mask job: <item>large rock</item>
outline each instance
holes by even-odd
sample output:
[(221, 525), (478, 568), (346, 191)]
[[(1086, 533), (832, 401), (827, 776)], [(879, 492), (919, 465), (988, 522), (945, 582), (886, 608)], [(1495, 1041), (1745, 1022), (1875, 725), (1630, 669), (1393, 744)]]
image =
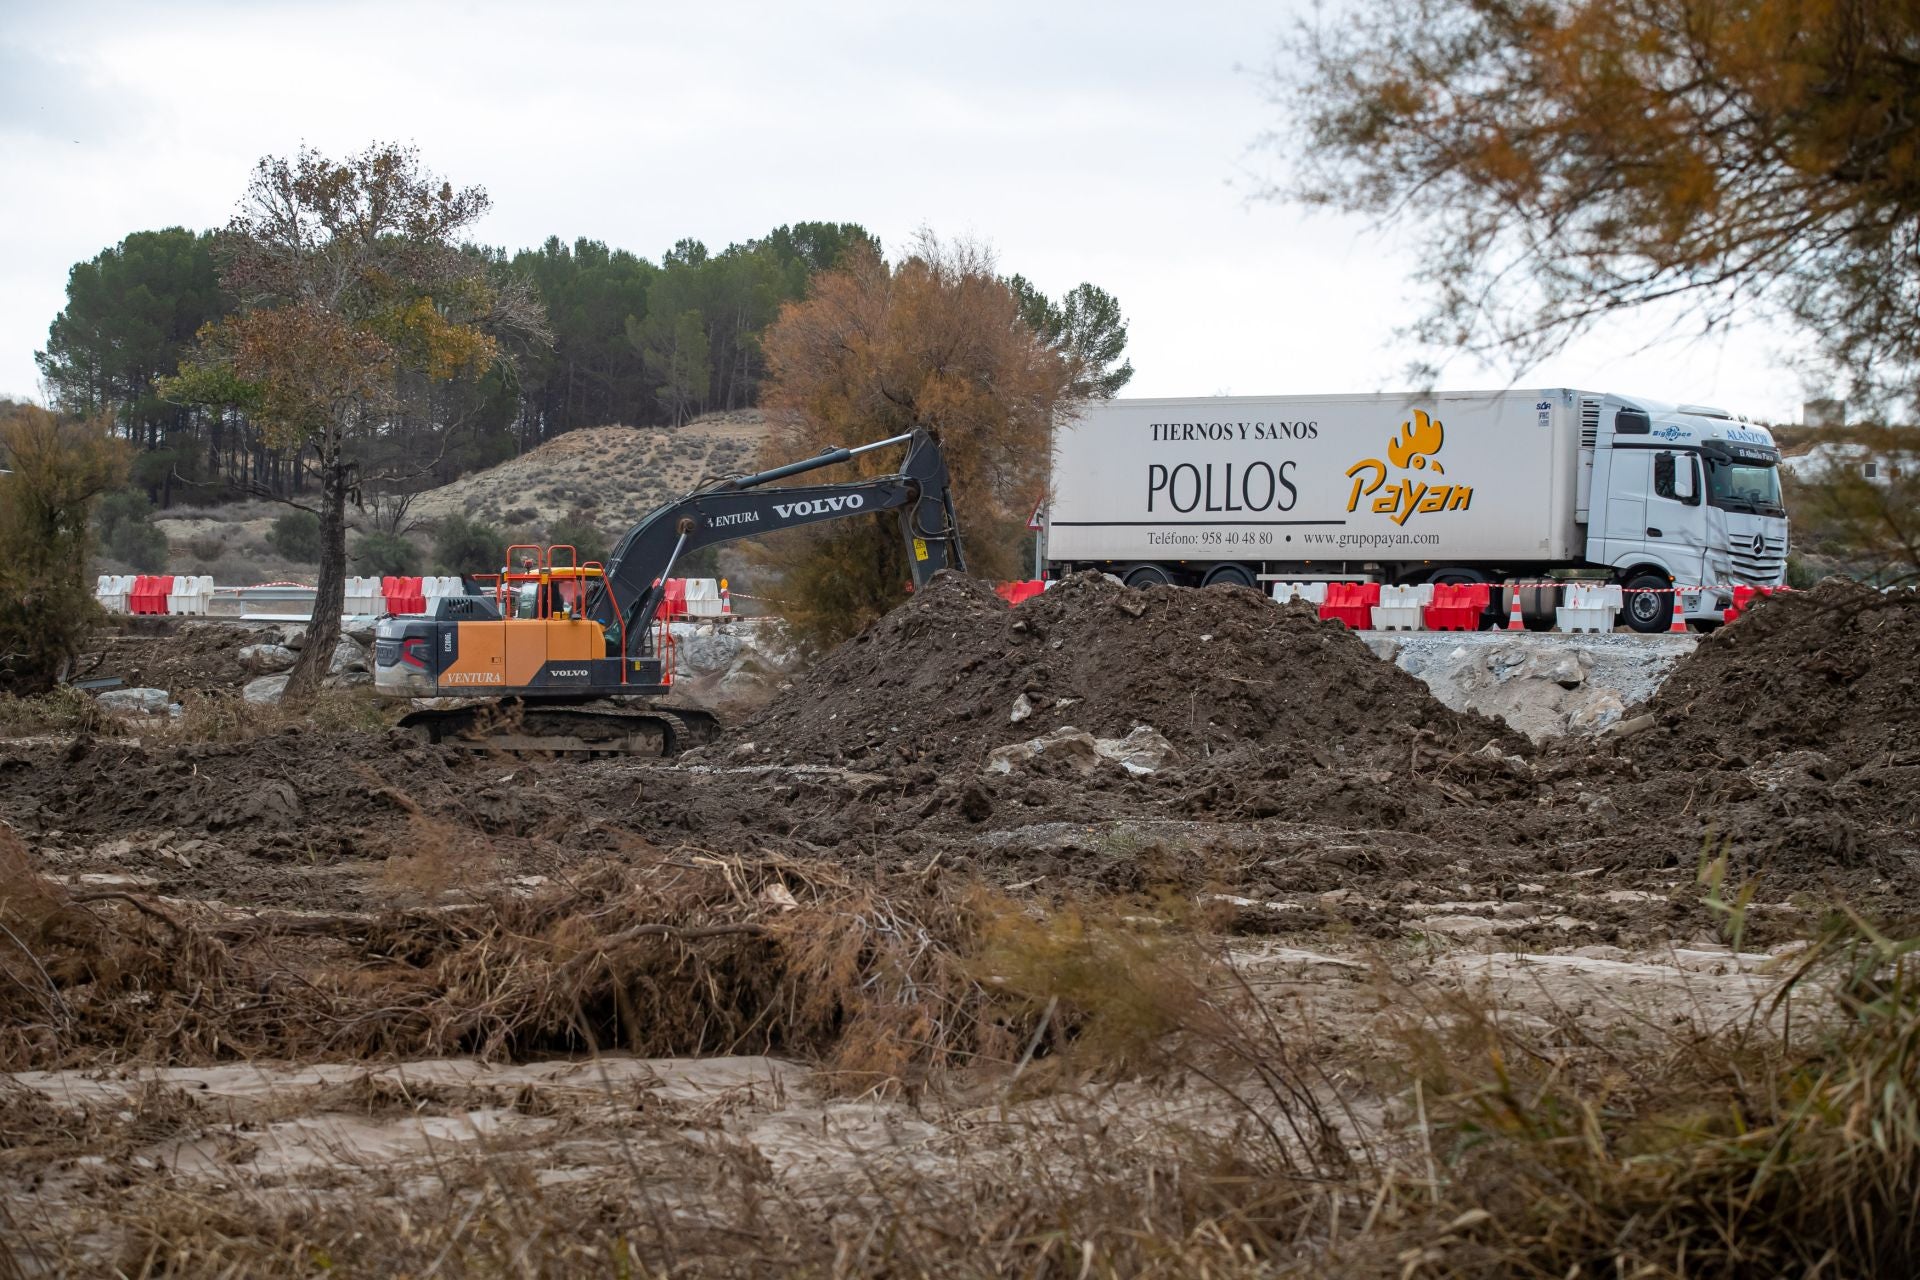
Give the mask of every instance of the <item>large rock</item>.
[(236, 656), (241, 665), (250, 671), (258, 673), (273, 673), (290, 669), (297, 660), (297, 653), (292, 649), (280, 644), (251, 644), (239, 649)]
[(1572, 712), (1569, 717), (1569, 729), (1577, 733), (1595, 733), (1605, 730), (1620, 721), (1624, 713), (1624, 707), (1620, 698), (1610, 691), (1597, 691), (1585, 705)]
[(1059, 763), (1081, 774), (1089, 773), (1097, 766), (1101, 758), (1092, 735), (1071, 726), (1063, 726), (1037, 738), (996, 748), (989, 752), (984, 767), (988, 773), (1011, 773), (1017, 767), (1027, 767), (1043, 756), (1051, 763)]
[(1102, 758), (1118, 763), (1128, 772), (1137, 775), (1155, 772), (1176, 752), (1173, 745), (1157, 731), (1147, 725), (1137, 725), (1122, 739), (1096, 739), (1095, 748)]
[(274, 705), (280, 702), (289, 678), (287, 674), (264, 675), (251, 681), (242, 689), (242, 696), (246, 702), (259, 705)]
[(727, 670), (746, 647), (743, 640), (732, 632), (719, 632), (705, 635), (697, 635), (675, 642), (680, 663), (687, 671), (699, 673)]
[(113, 713), (162, 714), (167, 712), (172, 701), (171, 695), (167, 690), (148, 687), (110, 689), (97, 695), (97, 705)]
[(370, 670), (367, 653), (361, 645), (350, 639), (343, 636), (338, 640), (327, 672), (328, 676), (340, 676), (352, 672), (365, 672)]
[(1123, 738), (1098, 738), (1068, 725), (1033, 739), (997, 748), (989, 753), (983, 768), (990, 773), (1011, 773), (1044, 757), (1051, 765), (1061, 765), (1083, 775), (1091, 772), (1104, 761), (1118, 765), (1127, 772), (1137, 776), (1155, 772), (1175, 753), (1172, 744), (1162, 735), (1147, 725), (1137, 725)]

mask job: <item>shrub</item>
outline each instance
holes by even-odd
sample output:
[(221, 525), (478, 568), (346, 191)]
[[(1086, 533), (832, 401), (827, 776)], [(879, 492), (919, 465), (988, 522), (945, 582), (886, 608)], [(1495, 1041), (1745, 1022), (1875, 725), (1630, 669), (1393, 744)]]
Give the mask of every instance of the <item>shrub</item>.
[(192, 537), (188, 543), (188, 550), (198, 564), (206, 564), (216, 560), (222, 555), (226, 546), (225, 539), (209, 534)]
[(125, 563), (138, 572), (151, 574), (160, 572), (166, 568), (169, 549), (165, 535), (151, 523), (130, 521), (120, 525), (106, 542), (106, 550), (111, 557)]
[(353, 560), (365, 574), (379, 576), (411, 576), (418, 573), (421, 556), (417, 546), (404, 537), (380, 532), (362, 534), (354, 545)]
[(606, 534), (582, 511), (576, 509), (549, 527), (548, 541), (553, 544), (568, 544), (576, 548), (579, 562), (598, 561), (604, 563), (609, 555), (610, 545)]
[(128, 449), (113, 437), (105, 423), (68, 423), (35, 406), (24, 406), (0, 420), (0, 453), (9, 469), (0, 476), (0, 601), (0, 688), (24, 694), (44, 692), (66, 673), (98, 611), (85, 573), (90, 509), (95, 498), (125, 480)]
[(444, 574), (468, 574), (495, 570), (506, 543), (500, 530), (490, 525), (456, 513), (440, 520), (434, 539), (434, 559), (437, 570)]
[(288, 560), (304, 563), (316, 563), (320, 560), (321, 547), (320, 524), (316, 513), (295, 509), (275, 519), (267, 536), (268, 545)]
[(106, 494), (98, 502), (95, 517), (95, 524), (100, 544), (108, 556), (142, 573), (158, 573), (167, 566), (168, 544), (163, 533), (151, 524), (152, 505), (144, 494), (135, 489), (123, 489)]

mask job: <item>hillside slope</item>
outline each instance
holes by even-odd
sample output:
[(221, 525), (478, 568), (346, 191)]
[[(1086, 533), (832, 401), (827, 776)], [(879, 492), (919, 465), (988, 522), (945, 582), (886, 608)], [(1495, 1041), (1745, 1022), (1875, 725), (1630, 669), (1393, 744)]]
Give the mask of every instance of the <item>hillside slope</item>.
[(678, 428), (613, 426), (574, 430), (520, 456), (419, 495), (410, 513), (427, 522), (456, 512), (506, 529), (541, 528), (579, 508), (610, 533), (621, 532), (647, 510), (694, 487), (704, 476), (736, 472), (754, 467), (769, 430), (761, 412), (749, 410), (705, 416)]

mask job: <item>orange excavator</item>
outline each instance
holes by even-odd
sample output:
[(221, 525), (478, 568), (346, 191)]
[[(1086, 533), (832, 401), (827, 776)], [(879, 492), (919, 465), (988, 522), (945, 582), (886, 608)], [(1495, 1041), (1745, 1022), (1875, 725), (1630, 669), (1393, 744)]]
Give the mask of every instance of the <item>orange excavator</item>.
[[(439, 702), (410, 712), (400, 723), (425, 739), (510, 751), (666, 755), (712, 739), (720, 727), (710, 711), (672, 703), (673, 637), (659, 610), (677, 562), (701, 547), (831, 520), (896, 511), (916, 588), (941, 569), (965, 569), (945, 461), (933, 433), (920, 429), (854, 448), (839, 448), (762, 472), (717, 478), (647, 514), (622, 537), (605, 562), (580, 562), (570, 546), (511, 546), (502, 572), (473, 578), (469, 593), (435, 598), (432, 615), (388, 615), (375, 622), (375, 688), (382, 695)], [(903, 444), (906, 456), (893, 474), (839, 483), (779, 486), (775, 482), (848, 461), (864, 453)]]

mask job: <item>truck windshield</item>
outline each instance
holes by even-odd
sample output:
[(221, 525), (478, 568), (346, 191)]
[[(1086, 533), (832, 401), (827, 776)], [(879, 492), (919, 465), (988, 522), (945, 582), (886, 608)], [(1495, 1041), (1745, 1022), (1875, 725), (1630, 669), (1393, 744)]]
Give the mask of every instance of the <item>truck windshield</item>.
[(1708, 491), (1711, 504), (1723, 508), (1771, 515), (1784, 513), (1776, 466), (1769, 464), (1755, 464), (1708, 458)]

